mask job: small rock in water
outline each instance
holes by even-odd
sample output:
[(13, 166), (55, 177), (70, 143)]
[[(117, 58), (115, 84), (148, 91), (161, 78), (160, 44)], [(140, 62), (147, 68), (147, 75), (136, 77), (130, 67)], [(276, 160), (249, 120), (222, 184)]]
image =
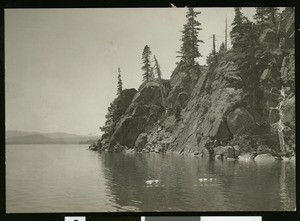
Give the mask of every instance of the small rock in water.
[(148, 185), (158, 184), (159, 182), (159, 180), (147, 180), (146, 183)]

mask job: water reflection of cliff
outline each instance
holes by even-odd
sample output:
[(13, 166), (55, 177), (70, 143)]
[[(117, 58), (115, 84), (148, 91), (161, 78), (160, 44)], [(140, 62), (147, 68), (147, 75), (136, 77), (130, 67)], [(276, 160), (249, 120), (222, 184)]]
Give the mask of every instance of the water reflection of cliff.
[[(250, 210), (254, 211), (261, 210), (293, 210), (295, 207), (295, 182), (294, 165), (290, 163), (276, 163), (265, 165), (259, 165), (252, 162), (223, 161), (207, 160), (199, 158), (171, 155), (149, 154), (122, 154), (102, 153), (101, 160), (107, 188), (114, 199), (115, 203), (119, 205), (118, 211), (130, 210), (135, 211), (221, 211)], [(159, 180), (159, 184), (147, 185), (146, 180)]]

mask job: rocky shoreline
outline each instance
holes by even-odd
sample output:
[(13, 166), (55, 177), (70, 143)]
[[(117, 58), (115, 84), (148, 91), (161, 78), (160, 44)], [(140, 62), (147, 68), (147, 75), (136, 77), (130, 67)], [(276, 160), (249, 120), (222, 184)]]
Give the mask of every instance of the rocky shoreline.
[[(233, 146), (218, 146), (211, 149), (207, 148), (200, 152), (195, 152), (192, 154), (183, 154), (181, 155), (193, 156), (199, 158), (211, 158), (217, 160), (226, 160), (249, 161), (254, 161), (259, 163), (263, 162), (264, 163), (271, 163), (277, 161), (286, 161), (295, 162), (295, 155), (293, 151), (282, 153), (275, 153), (270, 149), (266, 149), (263, 147), (259, 147), (258, 151), (252, 152), (241, 153), (241, 148), (237, 145)], [(105, 150), (103, 151), (116, 153), (135, 154), (145, 154), (147, 153), (166, 154), (166, 148), (160, 147), (162, 148), (155, 148), (151, 143), (146, 143), (145, 148), (137, 147), (133, 149), (125, 147), (127, 146), (116, 145), (113, 150)], [(94, 151), (99, 151), (96, 144), (91, 144), (88, 149)]]

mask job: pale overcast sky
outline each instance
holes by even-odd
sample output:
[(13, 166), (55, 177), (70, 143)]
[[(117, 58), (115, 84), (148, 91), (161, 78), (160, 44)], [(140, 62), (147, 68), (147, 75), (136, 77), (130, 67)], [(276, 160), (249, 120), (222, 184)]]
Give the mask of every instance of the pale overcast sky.
[[(117, 69), (121, 68), (124, 88), (138, 88), (142, 80), (141, 61), (142, 50), (146, 44), (150, 46), (152, 53), (156, 55), (161, 67), (164, 78), (169, 78), (178, 60), (176, 52), (180, 47), (181, 31), (186, 20), (185, 16), (187, 8), (144, 9), (124, 9), (5, 9), (5, 57), (6, 129), (45, 132), (66, 132), (84, 135), (93, 134), (100, 134), (99, 126), (104, 125), (107, 108), (112, 100), (116, 97)], [(207, 56), (212, 48), (211, 34), (217, 34), (217, 49), (224, 38), (225, 19), (227, 15), (229, 34), (234, 14), (233, 8), (195, 8), (202, 13), (197, 18), (203, 24), (199, 36), (205, 43), (200, 45), (199, 51), (204, 55), (199, 60), (199, 64), (204, 64)], [(244, 15), (252, 16), (255, 8), (243, 8)]]

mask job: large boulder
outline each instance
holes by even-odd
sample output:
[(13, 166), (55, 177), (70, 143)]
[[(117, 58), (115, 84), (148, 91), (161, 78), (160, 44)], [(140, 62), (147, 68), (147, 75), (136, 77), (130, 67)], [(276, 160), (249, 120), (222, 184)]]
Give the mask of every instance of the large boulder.
[(251, 133), (256, 127), (256, 123), (254, 118), (244, 107), (241, 107), (237, 108), (229, 114), (228, 113), (227, 120), (227, 124), (230, 131), (233, 135), (247, 133)]
[(235, 158), (239, 157), (239, 156), (241, 153), (241, 148), (237, 145), (236, 145), (232, 148), (234, 148)]
[(231, 146), (220, 146), (215, 148), (214, 147), (214, 152), (215, 156), (220, 156), (226, 158), (237, 158), (239, 154), (238, 150), (235, 154), (235, 148)]
[(267, 153), (265, 154), (260, 154), (258, 155), (254, 158), (255, 162), (260, 163), (272, 163), (276, 161), (275, 156), (274, 158), (271, 154)]

